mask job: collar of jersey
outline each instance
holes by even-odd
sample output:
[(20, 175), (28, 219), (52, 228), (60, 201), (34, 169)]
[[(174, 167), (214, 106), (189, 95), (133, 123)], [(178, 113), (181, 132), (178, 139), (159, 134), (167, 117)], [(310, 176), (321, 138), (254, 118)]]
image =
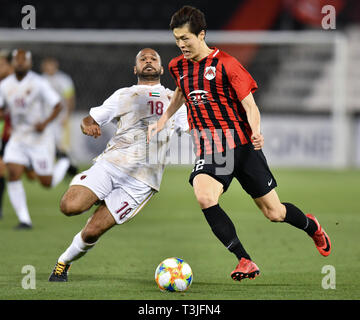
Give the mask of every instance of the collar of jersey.
[(213, 50), (208, 56), (206, 56), (200, 60), (198, 61), (189, 60), (193, 63), (200, 63), (204, 60), (208, 58), (212, 58), (215, 53), (219, 51), (220, 50), (215, 47), (208, 47)]
[(162, 87), (162, 85), (160, 82), (159, 84), (153, 85), (147, 85), (143, 84), (139, 85), (137, 84), (133, 86), (140, 87), (147, 87), (151, 88)]

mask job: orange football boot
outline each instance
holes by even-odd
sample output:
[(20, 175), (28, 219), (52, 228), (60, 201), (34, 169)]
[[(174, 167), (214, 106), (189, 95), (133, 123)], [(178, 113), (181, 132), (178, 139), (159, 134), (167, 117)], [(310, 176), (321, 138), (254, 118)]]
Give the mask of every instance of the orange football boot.
[(306, 214), (307, 217), (312, 220), (316, 223), (318, 229), (317, 230), (312, 237), (312, 239), (313, 239), (317, 249), (321, 255), (326, 256), (330, 255), (331, 249), (331, 242), (329, 237), (321, 226), (316, 218), (311, 214)]

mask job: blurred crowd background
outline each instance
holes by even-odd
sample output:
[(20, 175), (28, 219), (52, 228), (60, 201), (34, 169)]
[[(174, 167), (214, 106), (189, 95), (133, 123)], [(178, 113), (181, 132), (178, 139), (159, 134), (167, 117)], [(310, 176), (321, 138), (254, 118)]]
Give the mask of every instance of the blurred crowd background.
[(22, 6), (29, 4), (35, 6), (37, 13), (37, 28), (79, 28), (102, 29), (168, 29), (169, 19), (174, 12), (183, 5), (192, 5), (202, 10), (206, 15), (209, 29), (268, 30), (274, 30), (316, 28), (321, 28), (321, 8), (325, 5), (333, 5), (337, 13), (337, 28), (342, 29), (351, 24), (360, 22), (360, 3), (356, 0), (235, 0), (211, 1), (197, 0), (187, 1), (171, 0), (167, 1), (159, 0), (146, 1), (140, 0), (135, 1), (127, 0), (105, 0), (101, 1), (85, 0), (39, 1), (40, 0), (25, 1), (1, 0), (1, 7), (6, 10), (0, 10), (0, 27), (19, 28), (19, 18)]

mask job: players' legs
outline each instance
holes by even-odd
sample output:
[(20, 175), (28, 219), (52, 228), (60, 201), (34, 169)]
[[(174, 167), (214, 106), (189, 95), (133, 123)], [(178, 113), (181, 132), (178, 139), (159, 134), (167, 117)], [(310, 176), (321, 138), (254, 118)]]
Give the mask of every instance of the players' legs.
[(66, 157), (61, 157), (63, 158), (60, 158), (56, 161), (53, 172), (51, 182), (51, 187), (54, 187), (58, 185), (64, 178), (70, 166), (70, 159)]
[(98, 239), (102, 235), (116, 224), (116, 222), (114, 218), (105, 204), (101, 204), (97, 209), (94, 214), (90, 217), (81, 233), (83, 240), (87, 243), (95, 243)]
[(115, 220), (108, 209), (105, 204), (101, 204), (94, 213), (91, 218), (89, 218), (84, 228), (79, 233), (75, 235), (72, 242), (63, 254), (62, 253), (57, 261), (66, 264), (70, 264), (84, 255), (92, 248), (93, 248), (100, 236), (102, 235), (116, 224)]
[(55, 164), (55, 147), (49, 142), (46, 144), (40, 145), (35, 148), (29, 149), (28, 150), (29, 157), (31, 162), (31, 166), (39, 180), (39, 181), (44, 187), (49, 188), (57, 186), (61, 182), (65, 176), (70, 165), (70, 160), (66, 158), (59, 159)]
[(25, 168), (25, 175), (28, 180), (33, 181), (37, 179), (37, 176), (32, 167), (29, 167)]
[[(128, 184), (121, 187), (117, 187), (109, 192), (104, 201), (98, 208), (93, 215), (88, 221), (82, 231), (75, 235), (71, 244), (63, 254), (59, 257), (54, 269), (48, 281), (67, 281), (67, 272), (72, 262), (80, 258), (89, 250), (94, 247), (97, 241), (102, 235), (116, 224), (122, 224), (135, 217), (148, 202), (155, 193), (155, 191), (143, 183), (133, 178), (129, 177)], [(77, 180), (83, 178), (81, 181), (86, 180), (85, 176), (89, 178), (90, 185), (91, 183), (91, 171), (88, 170), (78, 178), (75, 177), (74, 183), (81, 183)], [(70, 188), (75, 192), (79, 192), (80, 187), (85, 188), (84, 186), (74, 185)], [(74, 193), (70, 192), (63, 196), (70, 197)]]
[(63, 179), (67, 172), (70, 163), (68, 159), (61, 159), (55, 164), (53, 174), (43, 174), (43, 172), (39, 173), (35, 168), (35, 175), (38, 179), (42, 186), (46, 188), (52, 188), (57, 186)]
[(235, 254), (238, 259), (245, 258), (250, 260), (250, 257), (243, 247), (236, 233), (235, 226), (229, 217), (218, 204), (219, 198), (222, 193), (224, 188), (222, 183), (210, 176), (210, 175), (201, 173), (196, 175), (193, 180), (194, 193), (207, 221), (216, 237), (218, 238), (229, 251)]
[(262, 197), (256, 198), (254, 200), (256, 204), (263, 213), (266, 218), (273, 222), (280, 222), (284, 221), (286, 214), (286, 207), (280, 201), (275, 189), (272, 189), (272, 190)]
[(64, 214), (69, 216), (78, 214), (90, 208), (93, 204), (99, 200), (103, 200), (103, 202), (88, 221), (82, 231), (75, 235), (72, 242), (65, 252), (60, 256), (49, 278), (50, 282), (63, 282), (67, 281), (67, 274), (71, 264), (75, 260), (81, 257), (94, 246), (100, 236), (116, 224), (122, 224), (131, 219), (142, 209), (155, 193), (156, 191), (144, 183), (128, 175), (117, 168), (113, 165), (104, 160), (97, 162), (89, 169), (75, 176), (71, 182), (70, 187), (61, 200), (60, 206), (61, 210)]
[(263, 213), (266, 218), (273, 222), (285, 222), (290, 224), (309, 233), (311, 236), (316, 230), (316, 224), (305, 215), (301, 210), (291, 203), (281, 203), (275, 188), (277, 186), (277, 182), (268, 165), (265, 156), (261, 150), (256, 151), (250, 146), (246, 146), (236, 149), (236, 155), (240, 164), (235, 171), (235, 175), (245, 191), (253, 198), (256, 204)]
[(37, 175), (37, 177), (42, 186), (46, 187), (47, 188), (51, 188), (52, 176), (50, 175)]
[(273, 189), (262, 197), (256, 198), (254, 200), (256, 204), (263, 213), (270, 221), (275, 222), (285, 222), (297, 228), (305, 231), (312, 237), (318, 228), (316, 224), (313, 220), (308, 218), (301, 210), (294, 205), (290, 203), (281, 203), (275, 189)]
[(26, 196), (21, 177), (25, 169), (25, 166), (20, 164), (14, 163), (7, 163), (6, 165), (8, 173), (8, 180), (7, 187), (10, 201), (12, 205), (19, 220), (20, 224), (23, 224), (31, 226), (32, 224), (26, 201)]
[(102, 161), (95, 163), (92, 167), (76, 175), (72, 180), (68, 189), (63, 196), (60, 202), (60, 210), (67, 216), (71, 216), (80, 214), (91, 208), (97, 201), (105, 199), (112, 191), (114, 187), (113, 184), (114, 176), (108, 171), (106, 166), (105, 167)]
[(36, 176), (43, 187), (47, 188), (51, 188), (55, 187), (62, 181), (66, 174), (70, 165), (70, 160), (66, 158), (61, 158), (63, 159), (58, 160), (54, 167), (54, 171), (52, 175), (45, 175), (30, 171), (27, 170), (26, 173), (29, 179), (33, 180)]
[(60, 202), (60, 210), (67, 216), (71, 216), (80, 214), (90, 209), (99, 199), (97, 195), (93, 191), (86, 187), (81, 185), (71, 185), (62, 198)]
[(299, 229), (303, 230), (312, 238), (319, 253), (324, 256), (328, 256), (331, 251), (331, 242), (329, 237), (317, 220), (312, 214), (305, 214), (297, 207), (293, 204), (289, 203), (281, 203), (274, 189), (272, 190), (264, 196), (254, 199), (255, 202), (267, 218), (274, 222), (285, 222)]
[(8, 173), (8, 181), (11, 182), (17, 181), (20, 180), (23, 173), (25, 169), (25, 166), (21, 164), (15, 163), (7, 163), (6, 166)]
[(95, 243), (102, 235), (116, 224), (116, 222), (114, 218), (105, 204), (101, 204), (96, 210), (94, 214), (90, 217), (81, 233), (81, 236), (84, 241), (88, 243)]
[(218, 204), (219, 198), (223, 191), (223, 184), (218, 181), (209, 175), (207, 174), (199, 174), (194, 177), (193, 183), (193, 187), (196, 198), (202, 210)]

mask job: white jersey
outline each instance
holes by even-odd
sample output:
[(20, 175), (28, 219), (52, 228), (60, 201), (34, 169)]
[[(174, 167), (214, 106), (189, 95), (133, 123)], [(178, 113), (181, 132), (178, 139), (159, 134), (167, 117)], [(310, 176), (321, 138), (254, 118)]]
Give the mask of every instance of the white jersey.
[(115, 135), (109, 142), (105, 150), (96, 160), (104, 159), (110, 162), (129, 175), (145, 183), (155, 190), (159, 190), (163, 172), (165, 167), (166, 152), (169, 146), (170, 138), (173, 133), (178, 128), (183, 131), (188, 131), (188, 126), (186, 109), (183, 105), (167, 123), (165, 128), (155, 137), (148, 144), (146, 140), (147, 134), (148, 124), (157, 121), (166, 110), (169, 104), (173, 92), (159, 84), (154, 86), (144, 85), (134, 85), (131, 87), (119, 89), (104, 102), (102, 106), (91, 108), (90, 115), (100, 126), (104, 125), (114, 120), (117, 120), (117, 129)]
[(65, 100), (67, 99), (74, 95), (75, 90), (73, 81), (72, 80), (70, 76), (65, 73), (61, 71), (57, 71), (54, 75), (42, 74), (42, 75), (50, 84), (60, 96), (61, 98), (62, 105), (66, 107), (64, 107), (59, 115), (55, 120), (56, 122), (61, 123), (61, 121), (65, 119), (66, 113), (67, 101)]
[(35, 125), (47, 119), (56, 105), (60, 102), (60, 97), (45, 79), (34, 72), (30, 71), (21, 81), (17, 80), (15, 74), (10, 75), (1, 82), (0, 87), (0, 108), (7, 107), (10, 114), (12, 130), (11, 135), (11, 139), (30, 145), (48, 143), (54, 139), (52, 130), (47, 126), (43, 132), (39, 133), (35, 130)]

